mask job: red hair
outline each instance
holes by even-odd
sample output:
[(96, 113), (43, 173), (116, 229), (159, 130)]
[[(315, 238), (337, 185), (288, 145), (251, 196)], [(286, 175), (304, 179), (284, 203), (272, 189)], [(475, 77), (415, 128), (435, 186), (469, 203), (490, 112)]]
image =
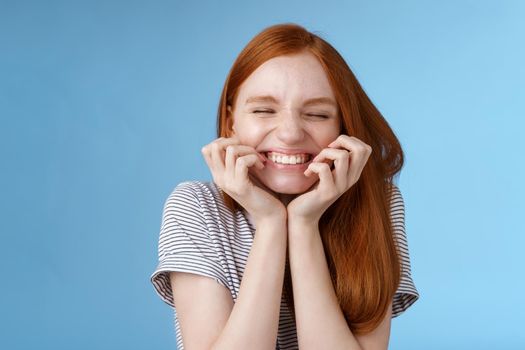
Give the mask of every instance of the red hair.
[[(320, 219), (319, 228), (333, 285), (340, 305), (350, 329), (355, 334), (368, 333), (377, 327), (386, 314), (389, 305), (399, 285), (401, 276), (399, 256), (395, 245), (390, 214), (390, 198), (394, 176), (402, 169), (404, 157), (399, 141), (387, 122), (368, 97), (341, 55), (327, 41), (296, 24), (286, 23), (268, 27), (253, 38), (237, 57), (226, 79), (218, 108), (217, 125), (217, 137), (229, 137), (231, 130), (232, 116), (228, 114), (228, 105), (233, 109), (241, 84), (262, 64), (273, 57), (296, 54), (306, 50), (316, 56), (326, 73), (338, 104), (341, 121), (341, 133), (354, 136), (371, 146), (373, 150), (357, 182), (331, 205)], [(285, 296), (292, 313), (294, 309), (291, 276), (287, 259), (284, 284)], [(224, 192), (223, 196), (227, 206), (233, 211), (240, 210), (240, 205)]]

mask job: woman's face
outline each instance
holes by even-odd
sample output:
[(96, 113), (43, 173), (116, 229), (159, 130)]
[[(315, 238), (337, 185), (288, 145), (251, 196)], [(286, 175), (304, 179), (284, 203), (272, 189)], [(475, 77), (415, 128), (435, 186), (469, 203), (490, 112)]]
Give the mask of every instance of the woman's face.
[(269, 189), (275, 192), (282, 200), (307, 191), (319, 178), (315, 175), (307, 177), (303, 174), (310, 162), (320, 151), (337, 138), (340, 132), (340, 118), (335, 98), (324, 70), (314, 55), (306, 51), (292, 56), (279, 56), (267, 61), (256, 69), (241, 85), (233, 110), (233, 135), (239, 139), (241, 144), (252, 146), (267, 159), (264, 169), (260, 170), (252, 166), (249, 171), (252, 175)]

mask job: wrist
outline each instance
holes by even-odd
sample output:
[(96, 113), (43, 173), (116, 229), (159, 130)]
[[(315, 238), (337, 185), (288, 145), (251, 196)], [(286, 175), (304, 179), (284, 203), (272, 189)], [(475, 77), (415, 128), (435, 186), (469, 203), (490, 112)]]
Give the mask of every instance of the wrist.
[(286, 212), (278, 212), (273, 214), (261, 216), (255, 216), (254, 219), (256, 227), (268, 226), (273, 227), (286, 227), (287, 221), (287, 219)]
[(308, 217), (289, 215), (288, 218), (288, 226), (291, 227), (307, 228), (314, 227), (318, 227), (320, 218), (314, 217)]
[(317, 232), (319, 229), (319, 219), (315, 218), (295, 217), (290, 216), (288, 219), (287, 224), (289, 234), (293, 234), (297, 232), (299, 235), (303, 235), (307, 232)]

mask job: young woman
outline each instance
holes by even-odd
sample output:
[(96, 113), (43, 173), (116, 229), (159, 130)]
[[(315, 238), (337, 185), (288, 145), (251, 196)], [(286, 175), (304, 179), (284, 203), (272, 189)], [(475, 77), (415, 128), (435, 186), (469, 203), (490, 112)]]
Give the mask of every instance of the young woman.
[(165, 202), (159, 241), (159, 264), (150, 278), (161, 298), (176, 310), (174, 322), (179, 349), (388, 349), (391, 318), (398, 316), (418, 299), (419, 295), (412, 279), (404, 222), (404, 200), (393, 179), (403, 166), (403, 152), (391, 128), (369, 99), (344, 60), (329, 43), (298, 25), (288, 23), (269, 27), (254, 37), (237, 58), (226, 80), (218, 109), (217, 139), (201, 148), (214, 182), (188, 181), (178, 184)]

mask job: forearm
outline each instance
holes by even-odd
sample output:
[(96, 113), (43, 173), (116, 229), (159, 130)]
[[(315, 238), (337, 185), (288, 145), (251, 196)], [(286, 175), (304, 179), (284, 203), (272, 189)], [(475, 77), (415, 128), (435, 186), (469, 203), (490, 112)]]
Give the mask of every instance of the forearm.
[(331, 349), (362, 350), (347, 324), (338, 302), (330, 276), (321, 238), (317, 224), (294, 223), (292, 220), (288, 225), (290, 265), (292, 280), (298, 342), (300, 350), (317, 349)]
[(247, 262), (240, 286), (239, 295), (224, 329), (212, 349), (275, 349), (279, 320), (281, 299), (283, 284), (286, 253), (287, 236), (286, 231), (286, 219), (261, 222), (257, 227), (253, 244)]

